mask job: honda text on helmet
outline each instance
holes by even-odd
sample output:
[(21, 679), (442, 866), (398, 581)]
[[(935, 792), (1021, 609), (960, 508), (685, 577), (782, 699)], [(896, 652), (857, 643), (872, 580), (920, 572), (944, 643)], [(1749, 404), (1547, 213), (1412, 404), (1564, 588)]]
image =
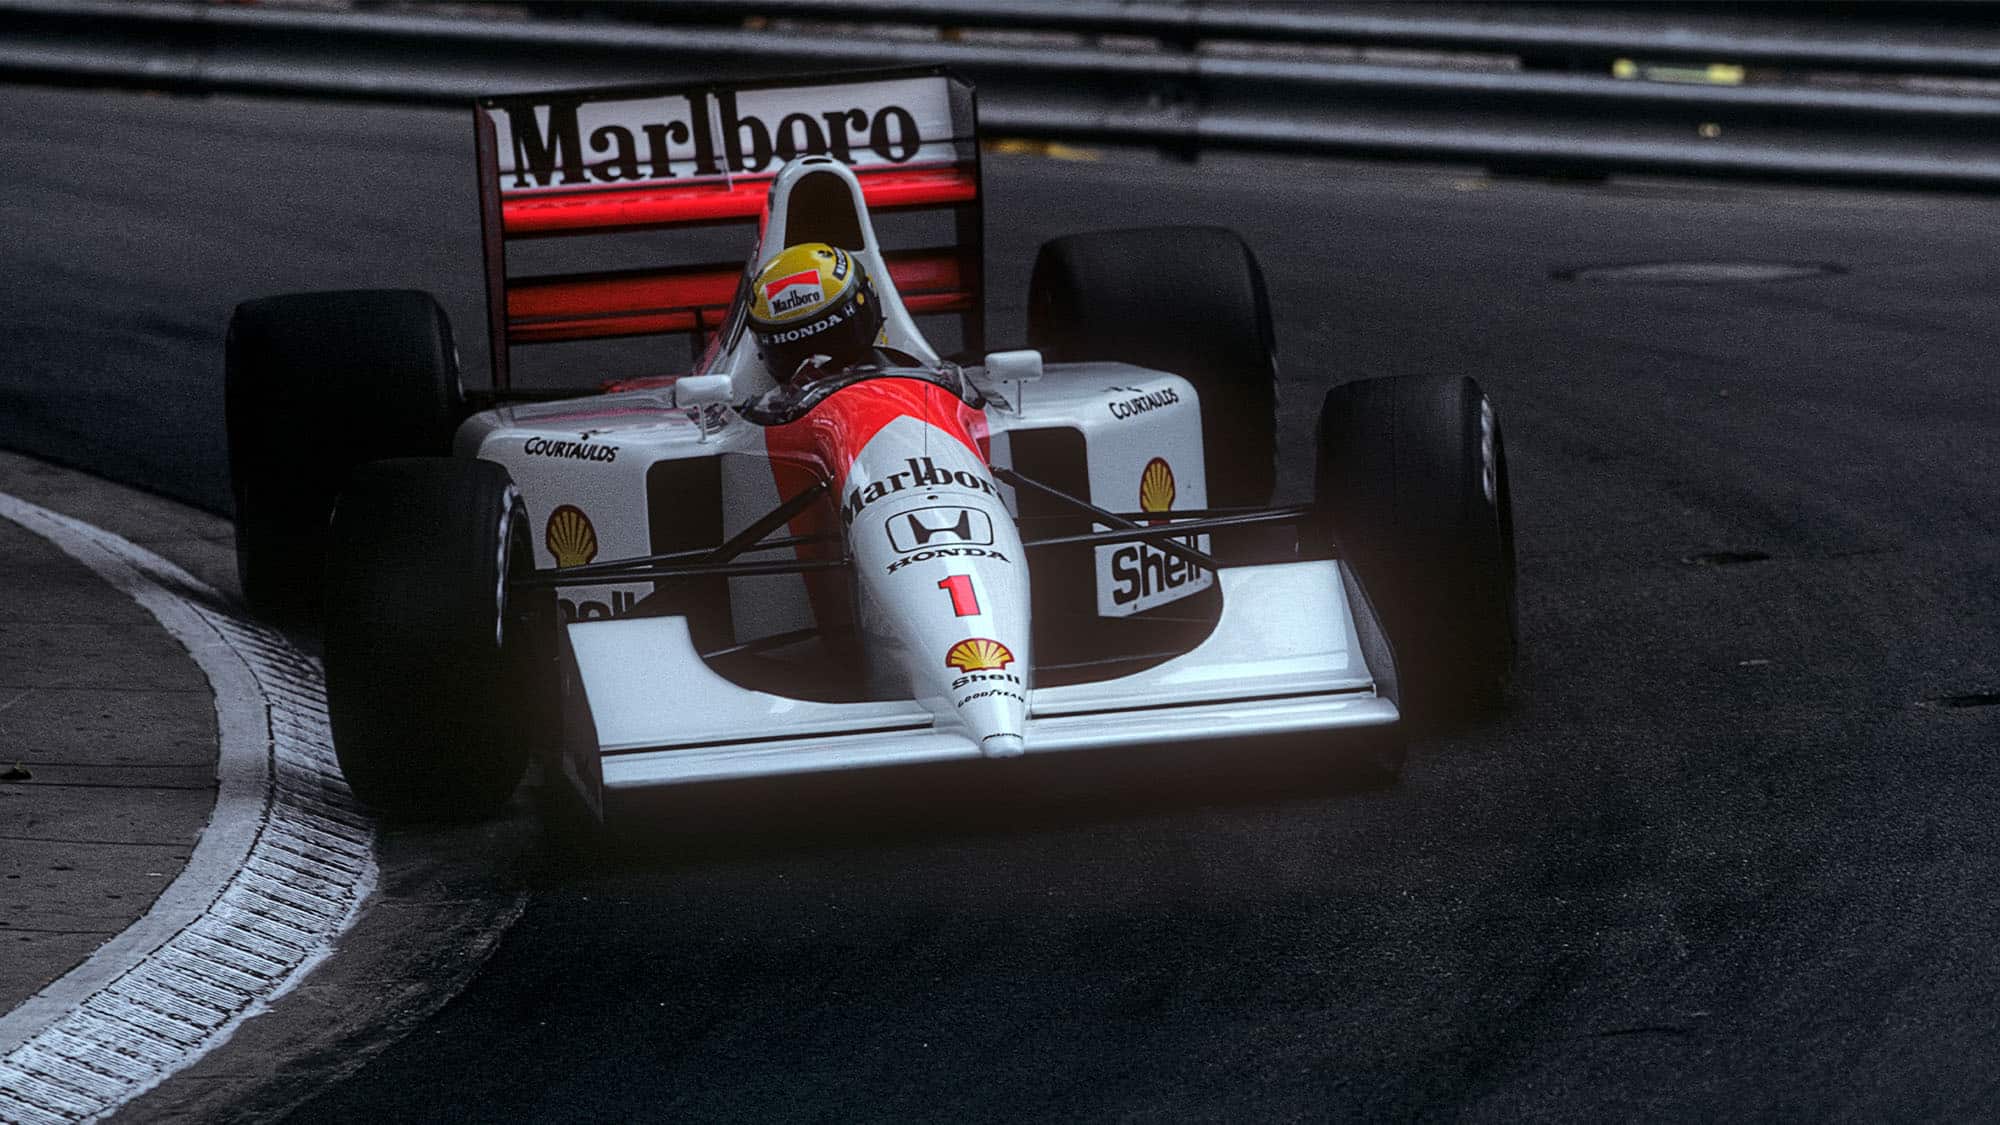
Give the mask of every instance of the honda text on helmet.
[(792, 378), (813, 357), (826, 357), (825, 370), (838, 370), (867, 358), (879, 337), (883, 322), (881, 304), (861, 262), (847, 251), (822, 243), (804, 243), (785, 248), (756, 275), (748, 317), (766, 367), (781, 382)]

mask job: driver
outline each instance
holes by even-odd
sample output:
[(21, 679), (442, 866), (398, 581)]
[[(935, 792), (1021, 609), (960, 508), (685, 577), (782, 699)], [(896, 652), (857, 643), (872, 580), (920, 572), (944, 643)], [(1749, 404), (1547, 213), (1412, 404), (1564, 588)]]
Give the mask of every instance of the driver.
[(884, 321), (881, 302), (859, 258), (827, 243), (813, 242), (788, 246), (766, 264), (755, 277), (748, 321), (767, 369), (780, 384), (802, 385), (860, 364), (892, 365), (893, 359), (878, 351)]

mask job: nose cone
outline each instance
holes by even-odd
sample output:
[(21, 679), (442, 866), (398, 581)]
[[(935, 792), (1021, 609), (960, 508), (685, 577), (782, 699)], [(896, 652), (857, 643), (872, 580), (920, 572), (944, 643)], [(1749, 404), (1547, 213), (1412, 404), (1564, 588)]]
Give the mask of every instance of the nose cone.
[[(1017, 655), (1009, 645), (989, 636), (976, 636), (957, 641), (947, 650), (945, 662), (950, 673), (941, 683), (943, 700), (952, 706), (952, 717), (963, 726), (987, 757), (1011, 757), (1024, 752), (1023, 734), (1027, 707), (1028, 667), (1024, 655)], [(1025, 636), (1025, 614), (1016, 629), (997, 628), (992, 631)], [(1011, 617), (1016, 615), (995, 613), (991, 617)]]
[(1023, 737), (1018, 734), (997, 733), (988, 735), (981, 741), (981, 749), (983, 756), (990, 758), (1010, 758), (1022, 756), (1025, 752), (1025, 743)]
[(850, 477), (848, 540), (862, 592), (863, 630), (887, 643), (872, 646), (879, 652), (895, 651), (902, 682), (937, 715), (941, 729), (959, 729), (989, 758), (1021, 755), (1030, 687), (1028, 574), (1017, 530), (983, 461), (962, 444), (912, 431), (901, 444), (907, 419), (883, 430), (856, 462)]

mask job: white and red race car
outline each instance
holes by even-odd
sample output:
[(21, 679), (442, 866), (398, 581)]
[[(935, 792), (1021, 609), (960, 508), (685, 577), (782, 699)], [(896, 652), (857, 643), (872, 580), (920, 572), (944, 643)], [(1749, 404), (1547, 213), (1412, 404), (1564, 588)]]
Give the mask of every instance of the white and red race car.
[[(1444, 714), (1497, 701), (1513, 664), (1514, 564), (1504, 448), (1490, 402), (1465, 376), (1361, 380), (1329, 391), (1320, 418), (1315, 502), (1273, 508), (1276, 392), (1270, 315), (1258, 264), (1237, 235), (1210, 226), (1076, 234), (1043, 246), (1028, 294), (1030, 349), (984, 353), (979, 150), (972, 88), (945, 72), (906, 70), (753, 85), (601, 90), (482, 99), (475, 109), (494, 370), (491, 391), (462, 390), (449, 326), (434, 298), (411, 290), (297, 294), (244, 303), (230, 324), (227, 387), (241, 582), (252, 605), (277, 615), (322, 608), (329, 708), (341, 767), (362, 800), (398, 814), (479, 813), (507, 799), (534, 754), (598, 816), (619, 793), (679, 784), (1111, 747), (1285, 735), (1395, 770), (1408, 714)], [(746, 328), (747, 280), (788, 244), (843, 247), (868, 270), (884, 310), (885, 361), (798, 386), (773, 378)], [(717, 266), (661, 265), (663, 234), (698, 243), (755, 223), (746, 258)], [(693, 338), (684, 375), (619, 374), (605, 354), (665, 356), (672, 335)], [(521, 388), (529, 348), (548, 370), (589, 370), (597, 390)], [(595, 269), (523, 275), (522, 264), (580, 250)]]

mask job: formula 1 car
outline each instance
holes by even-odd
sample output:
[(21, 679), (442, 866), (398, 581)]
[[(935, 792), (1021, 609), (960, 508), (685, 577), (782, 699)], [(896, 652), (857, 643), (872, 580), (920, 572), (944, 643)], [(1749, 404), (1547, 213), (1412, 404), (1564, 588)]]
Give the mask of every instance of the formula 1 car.
[[(533, 756), (596, 817), (617, 795), (647, 787), (1114, 747), (1285, 735), (1394, 773), (1410, 721), (1494, 704), (1506, 686), (1514, 655), (1514, 564), (1505, 449), (1491, 403), (1465, 376), (1379, 378), (1335, 386), (1322, 404), (1314, 502), (1274, 508), (1276, 386), (1270, 311), (1259, 266), (1240, 237), (1211, 227), (1071, 234), (1042, 246), (1029, 287), (1028, 349), (984, 352), (979, 150), (972, 88), (942, 70), (846, 74), (791, 83), (586, 91), (483, 99), (475, 108), (493, 371), (492, 390), (463, 390), (448, 321), (432, 296), (407, 290), (296, 294), (243, 303), (229, 327), (227, 392), (240, 578), (253, 607), (283, 617), (322, 608), (329, 711), (340, 765), (359, 798), (395, 815), (479, 814), (507, 800)], [(767, 369), (745, 324), (750, 279), (787, 245), (843, 247), (876, 283), (885, 359), (800, 386)], [(658, 265), (660, 232), (706, 239), (727, 223), (756, 223), (747, 258), (719, 266)], [(683, 375), (622, 374), (576, 349), (620, 347), (660, 369), (670, 336), (692, 337)], [(593, 390), (515, 385), (528, 349), (601, 380)], [(585, 242), (592, 271), (518, 274)]]

